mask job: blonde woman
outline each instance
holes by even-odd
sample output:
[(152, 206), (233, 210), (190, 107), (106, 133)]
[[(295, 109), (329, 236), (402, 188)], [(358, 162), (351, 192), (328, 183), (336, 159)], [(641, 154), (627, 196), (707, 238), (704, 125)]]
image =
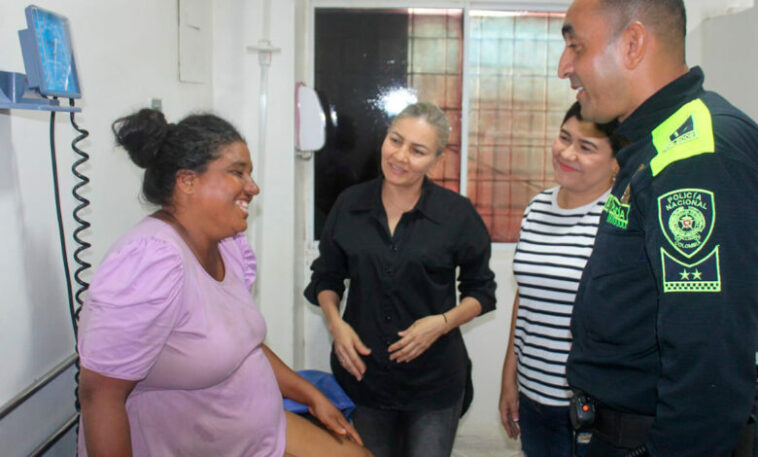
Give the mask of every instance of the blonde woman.
[[(319, 243), (320, 257), (312, 264), (313, 276), (305, 294), (310, 301), (321, 306), (334, 341), (331, 357), (332, 371), (356, 404), (354, 423), (366, 446), (378, 457), (449, 457), (470, 377), (470, 361), (458, 326), (495, 307), (495, 277), (489, 268), (490, 238), (484, 223), (469, 200), (430, 181), (425, 175), (442, 157), (450, 130), (445, 114), (433, 104), (419, 103), (409, 106), (393, 119), (381, 148), (382, 178), (348, 188), (337, 200), (328, 217)], [(344, 315), (340, 315), (339, 305), (346, 278), (351, 282)], [(456, 305), (456, 284), (460, 291), (460, 303)], [(461, 271), (456, 282), (456, 268)]]

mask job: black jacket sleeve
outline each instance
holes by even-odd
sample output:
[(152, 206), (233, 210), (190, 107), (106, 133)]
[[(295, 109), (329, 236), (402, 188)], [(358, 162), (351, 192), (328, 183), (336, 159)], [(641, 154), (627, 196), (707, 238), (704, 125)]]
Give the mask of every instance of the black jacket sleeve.
[(747, 205), (747, 196), (757, 192), (755, 171), (717, 152), (701, 155), (672, 163), (653, 180), (648, 200), (640, 210), (644, 212), (647, 251), (658, 285), (657, 337), (660, 354), (660, 374), (657, 389), (656, 418), (647, 445), (651, 455), (675, 457), (729, 455), (748, 419), (756, 388), (755, 364), (757, 311), (755, 262), (758, 257), (758, 239), (753, 204)]
[(494, 310), (496, 302), (495, 295), (496, 285), (493, 273), (489, 266), (491, 254), (491, 240), (487, 229), (483, 221), (471, 203), (466, 199), (466, 208), (463, 216), (464, 220), (463, 229), (460, 235), (456, 253), (456, 264), (460, 266), (459, 281), (459, 290), (461, 299), (469, 296), (478, 300), (482, 308), (481, 314)]
[(337, 293), (341, 298), (344, 292), (345, 286), (344, 282), (348, 275), (346, 254), (335, 241), (335, 231), (344, 208), (345, 192), (337, 200), (330, 211), (322, 231), (321, 237), (319, 241), (319, 256), (311, 265), (312, 274), (311, 279), (304, 292), (304, 296), (311, 303), (318, 306), (317, 295), (324, 290), (331, 290)]

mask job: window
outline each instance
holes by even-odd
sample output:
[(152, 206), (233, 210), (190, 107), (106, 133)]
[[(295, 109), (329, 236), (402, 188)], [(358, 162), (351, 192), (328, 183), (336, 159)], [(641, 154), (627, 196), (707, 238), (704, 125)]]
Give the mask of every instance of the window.
[[(349, 9), (317, 8), (315, 14), (315, 86), (329, 115), (326, 147), (315, 156), (315, 185), (314, 236), (318, 239), (325, 218), (338, 194), (347, 186), (379, 176), (379, 149), (391, 116), (413, 99), (435, 102), (448, 115), (452, 130), (445, 156), (430, 174), (433, 181), (470, 197), (485, 221), (495, 242), (512, 242), (517, 239), (520, 219), (526, 205), (533, 195), (552, 184), (552, 168), (549, 150), (565, 111), (572, 101), (568, 83), (557, 78), (556, 65), (564, 44), (560, 32), (563, 13), (469, 11), (469, 40), (465, 41), (462, 9)], [(464, 50), (468, 50), (468, 105), (464, 106)], [(468, 120), (466, 132), (462, 132), (464, 109)], [(465, 147), (465, 161), (460, 157)]]
[(434, 10), (412, 9), (409, 13), (409, 59), (408, 72), (409, 86), (417, 95), (419, 101), (428, 101), (436, 103), (447, 115), (451, 128), (451, 132), (443, 158), (429, 174), (430, 178), (439, 184), (457, 192), (460, 192), (461, 138), (462, 63), (463, 26), (462, 21), (462, 10)]
[(467, 164), (467, 195), (473, 202), (490, 230), (493, 241), (512, 242), (517, 240), (523, 211), (532, 197), (541, 190), (554, 185), (550, 147), (557, 134), (563, 115), (573, 101), (569, 83), (557, 77), (557, 64), (564, 45), (561, 33), (563, 13), (472, 11), (470, 17), (471, 26), (469, 59), (470, 83), (470, 95)]

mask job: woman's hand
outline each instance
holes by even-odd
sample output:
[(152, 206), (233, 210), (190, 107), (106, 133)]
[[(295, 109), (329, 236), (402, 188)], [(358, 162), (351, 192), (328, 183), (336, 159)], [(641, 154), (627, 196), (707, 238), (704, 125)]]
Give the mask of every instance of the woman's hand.
[(402, 338), (389, 346), (390, 360), (398, 362), (409, 362), (421, 355), (441, 336), (447, 332), (447, 319), (442, 315), (432, 315), (420, 319), (416, 321), (408, 328), (397, 333)]
[(371, 351), (361, 340), (357, 334), (349, 324), (338, 318), (329, 330), (334, 339), (334, 351), (341, 365), (360, 382), (366, 370), (366, 366), (361, 357), (369, 355)]
[(502, 386), (499, 402), (499, 408), (501, 419), (507, 434), (510, 438), (515, 439), (519, 436), (520, 432), (519, 421), (519, 411), (518, 388), (516, 384), (507, 383)]
[(318, 419), (327, 429), (340, 436), (342, 436), (355, 442), (362, 446), (363, 443), (359, 435), (352, 425), (350, 425), (341, 412), (323, 395), (319, 395), (308, 407), (309, 413)]
[(514, 341), (519, 305), (519, 297), (517, 292), (514, 298), (512, 311), (510, 331), (508, 341), (501, 377), (501, 390), (499, 402), (499, 410), (502, 422), (507, 433), (510, 438), (514, 439), (518, 437), (520, 433), (519, 420), (519, 400), (517, 368), (517, 358)]

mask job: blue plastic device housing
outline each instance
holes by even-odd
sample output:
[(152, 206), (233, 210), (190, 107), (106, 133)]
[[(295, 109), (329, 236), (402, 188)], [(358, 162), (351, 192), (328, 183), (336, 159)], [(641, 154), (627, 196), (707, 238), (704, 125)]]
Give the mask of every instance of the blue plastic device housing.
[(68, 21), (65, 17), (30, 4), (25, 10), (28, 29), (18, 31), (21, 44), (23, 57), (29, 89), (37, 89), (42, 96), (55, 96), (63, 98), (81, 98), (81, 93)]
[(71, 106), (62, 106), (57, 97), (70, 99), (81, 98), (81, 90), (76, 67), (68, 21), (65, 17), (30, 4), (25, 10), (28, 28), (18, 32), (25, 67), (27, 74), (0, 71), (0, 109), (18, 109), (52, 111), (79, 112), (82, 108)]

